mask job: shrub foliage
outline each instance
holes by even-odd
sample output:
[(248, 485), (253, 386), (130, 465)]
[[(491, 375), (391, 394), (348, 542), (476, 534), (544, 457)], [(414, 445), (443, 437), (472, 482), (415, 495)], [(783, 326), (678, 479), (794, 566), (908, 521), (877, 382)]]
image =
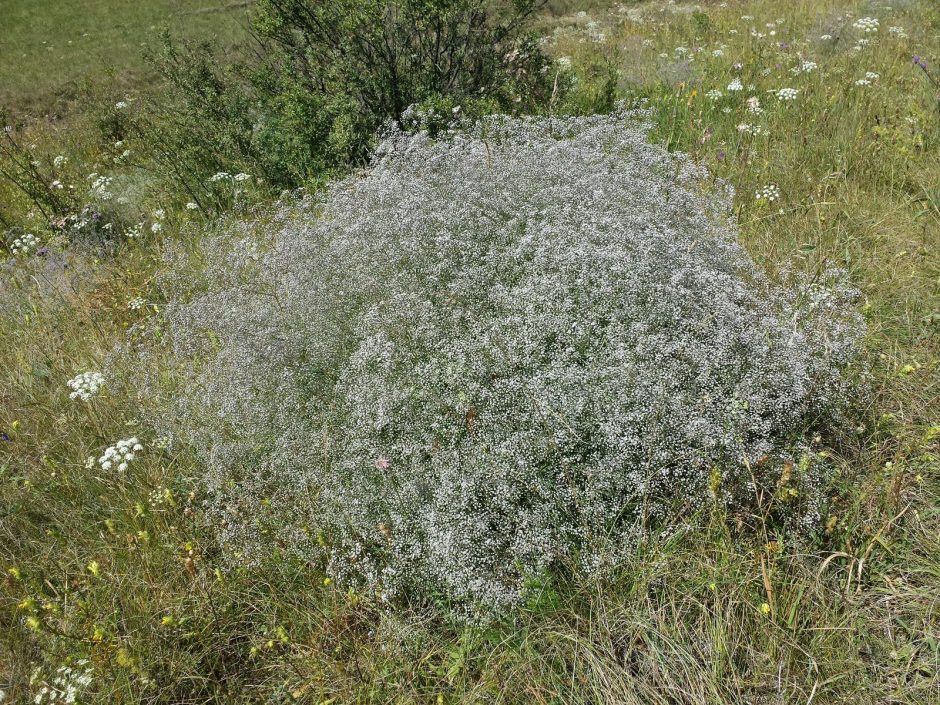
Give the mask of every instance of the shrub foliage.
[(804, 524), (817, 518), (820, 470), (798, 454), (802, 438), (830, 421), (845, 394), (844, 370), (854, 357), (862, 326), (849, 301), (853, 293), (827, 275), (776, 287), (737, 244), (727, 191), (705, 188), (705, 170), (648, 142), (638, 114), (559, 119), (491, 118), (446, 140), (394, 132), (382, 142), (370, 170), (334, 184), (322, 198), (279, 207), (265, 226), (230, 225), (208, 240), (203, 280), (176, 279), (167, 315), (177, 355), (191, 362), (175, 428), (204, 457), (210, 510), (231, 557), (250, 562), (281, 549), (324, 562), (336, 578), (384, 597), (411, 596), (447, 602), (452, 609), (503, 610), (558, 568), (590, 572), (615, 563), (638, 538), (676, 516), (716, 503), (746, 517), (763, 511), (762, 498), (780, 494), (780, 515)]
[(539, 111), (551, 97), (554, 77), (535, 39), (525, 34), (525, 23), (540, 3), (534, 0), (331, 0), (261, 0), (254, 9), (251, 22), (259, 57), (225, 69), (209, 45), (179, 47), (166, 36), (161, 49), (152, 55), (153, 63), (167, 81), (173, 101), (157, 107), (141, 129), (172, 180), (242, 168), (280, 187), (294, 187), (352, 163), (365, 163), (376, 132), (387, 120), (400, 120), (410, 105), (467, 113)]

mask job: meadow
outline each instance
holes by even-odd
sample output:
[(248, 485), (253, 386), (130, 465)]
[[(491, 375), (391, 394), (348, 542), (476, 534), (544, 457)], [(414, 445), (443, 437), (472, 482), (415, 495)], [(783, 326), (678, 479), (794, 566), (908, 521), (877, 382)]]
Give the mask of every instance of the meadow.
[(5, 4), (0, 21), (0, 50), (5, 58), (0, 67), (0, 110), (15, 114), (28, 113), (61, 117), (74, 104), (101, 85), (120, 90), (146, 83), (155, 79), (143, 59), (143, 47), (161, 31), (169, 30), (178, 35), (194, 38), (210, 37), (229, 47), (244, 37), (246, 2), (205, 2), (198, 0), (159, 0), (155, 2), (114, 2), (110, 0), (76, 3), (55, 0), (39, 3), (28, 0), (12, 0)]
[[(133, 141), (100, 138), (162, 89), (141, 57), (140, 38), (164, 23), (195, 38), (212, 34), (224, 47), (239, 40), (241, 4), (84, 2), (78, 17), (74, 4), (16, 1), (0, 15), (0, 82), (0, 98), (17, 126), (4, 136), (25, 146), (39, 173), (106, 202), (114, 227), (82, 222), (71, 240), (43, 225), (42, 203), (8, 180), (0, 188), (0, 222), (6, 235), (0, 297), (0, 701), (19, 703), (793, 703), (940, 703), (940, 101), (940, 6), (929, 0), (756, 0), (748, 2), (558, 3), (532, 20), (554, 72), (571, 90), (552, 110), (580, 113), (613, 110), (618, 100), (650, 110), (651, 141), (688, 156), (734, 190), (733, 210), (746, 251), (774, 281), (840, 266), (861, 293), (857, 306), (867, 330), (853, 403), (843, 428), (815, 443), (813, 453), (835, 469), (824, 515), (807, 541), (761, 526), (743, 538), (735, 518), (714, 507), (687, 517), (673, 530), (648, 536), (613, 573), (596, 580), (562, 579), (501, 619), (469, 625), (423, 609), (391, 609), (366, 593), (338, 585), (324, 569), (277, 550), (252, 565), (231, 566), (207, 523), (199, 455), (158, 435), (148, 414), (161, 390), (171, 390), (171, 370), (157, 354), (135, 367), (112, 363), (115, 346), (160, 339), (165, 302), (160, 283), (168, 252), (181, 247), (192, 259), (218, 219), (265, 223), (277, 194), (247, 173), (222, 173), (198, 198), (163, 187)], [(22, 152), (0, 152), (0, 173), (22, 174), (9, 161)], [(35, 116), (53, 111), (70, 115), (64, 126)]]

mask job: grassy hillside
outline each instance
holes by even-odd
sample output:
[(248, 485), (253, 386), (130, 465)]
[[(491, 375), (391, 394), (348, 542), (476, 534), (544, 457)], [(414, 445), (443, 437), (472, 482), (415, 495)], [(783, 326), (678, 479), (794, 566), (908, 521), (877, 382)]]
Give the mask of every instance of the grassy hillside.
[(116, 90), (138, 88), (153, 79), (144, 62), (142, 48), (164, 29), (192, 39), (210, 39), (226, 47), (243, 37), (245, 12), (249, 3), (229, 0), (90, 0), (86, 2), (71, 2), (67, 0), (7, 0), (0, 14), (0, 109), (15, 113), (61, 113), (93, 85), (106, 84)]
[[(185, 450), (171, 449), (153, 433), (133, 381), (166, 372), (155, 359), (152, 368), (114, 370), (103, 391), (87, 403), (70, 400), (67, 382), (81, 372), (104, 370), (108, 354), (131, 326), (160, 314), (155, 278), (167, 243), (199, 240), (201, 215), (129, 189), (127, 205), (147, 227), (109, 252), (49, 240), (47, 256), (11, 256), (0, 272), (0, 683), (9, 703), (31, 702), (41, 690), (74, 681), (83, 703), (690, 703), (940, 704), (940, 72), (940, 6), (930, 0), (899, 0), (888, 5), (850, 0), (759, 0), (694, 5), (650, 1), (580, 11), (575, 2), (538, 24), (559, 70), (574, 75), (573, 105), (597, 105), (607, 99), (644, 100), (652, 112), (652, 139), (691, 155), (733, 186), (743, 244), (772, 273), (844, 267), (863, 294), (858, 304), (868, 326), (862, 389), (847, 432), (814, 448), (839, 469), (826, 516), (810, 543), (770, 533), (739, 539), (731, 517), (705, 512), (670, 534), (650, 538), (611, 579), (563, 584), (505, 620), (482, 628), (455, 626), (427, 614), (388, 610), (362, 595), (336, 587), (328, 576), (276, 553), (253, 568), (229, 568), (202, 519), (197, 464)], [(233, 37), (241, 7), (199, 2), (67, 3), (15, 0), (0, 13), (1, 66), (0, 89), (15, 108), (45, 110), (71, 80), (141, 81), (140, 42), (163, 22), (193, 33)], [(123, 475), (102, 472), (95, 459), (119, 439), (138, 438), (143, 448)], [(67, 156), (87, 173), (115, 169), (110, 154), (84, 150)], [(74, 139), (34, 127), (50, 160)], [(112, 64), (113, 79), (98, 70)]]

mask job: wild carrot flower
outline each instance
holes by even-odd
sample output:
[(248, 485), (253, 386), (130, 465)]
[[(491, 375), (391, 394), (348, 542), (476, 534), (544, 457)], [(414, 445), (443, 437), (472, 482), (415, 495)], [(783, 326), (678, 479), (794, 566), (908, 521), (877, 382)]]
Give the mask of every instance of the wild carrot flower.
[(34, 250), (39, 245), (39, 241), (37, 237), (31, 233), (28, 233), (14, 239), (11, 245), (11, 252), (15, 255), (24, 255)]
[(853, 23), (853, 27), (867, 33), (873, 33), (878, 31), (879, 25), (879, 21), (877, 18), (869, 17), (864, 17), (857, 20)]
[(73, 390), (69, 395), (71, 400), (79, 399), (82, 401), (88, 401), (98, 393), (105, 383), (105, 378), (100, 372), (84, 372), (67, 381), (67, 386)]
[(779, 199), (781, 194), (779, 187), (773, 184), (770, 184), (756, 191), (755, 196), (755, 200), (765, 200), (769, 202), (773, 202)]
[(135, 459), (136, 453), (143, 450), (143, 446), (135, 436), (131, 438), (117, 441), (114, 445), (107, 448), (102, 456), (98, 457), (98, 463), (103, 470), (117, 469), (120, 473), (126, 471), (129, 463)]

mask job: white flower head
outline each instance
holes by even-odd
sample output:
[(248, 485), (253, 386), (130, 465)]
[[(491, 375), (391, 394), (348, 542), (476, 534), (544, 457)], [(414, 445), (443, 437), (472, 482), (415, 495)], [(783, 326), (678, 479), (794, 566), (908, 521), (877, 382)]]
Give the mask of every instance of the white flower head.
[(105, 378), (100, 372), (84, 372), (67, 381), (67, 386), (73, 390), (69, 395), (70, 399), (75, 400), (88, 401), (93, 397), (97, 395), (100, 390), (105, 384)]
[(779, 199), (781, 194), (778, 186), (774, 184), (770, 184), (755, 192), (755, 196), (756, 200), (765, 200), (770, 203), (771, 203)]
[(119, 471), (123, 473), (127, 468), (129, 463), (136, 458), (136, 453), (143, 449), (143, 446), (135, 436), (131, 438), (119, 440), (113, 445), (108, 447), (102, 456), (98, 458), (98, 463), (103, 470), (109, 470), (116, 466)]
[(30, 232), (19, 237), (15, 238), (11, 244), (10, 248), (12, 255), (25, 255), (35, 250), (39, 245), (39, 239)]

